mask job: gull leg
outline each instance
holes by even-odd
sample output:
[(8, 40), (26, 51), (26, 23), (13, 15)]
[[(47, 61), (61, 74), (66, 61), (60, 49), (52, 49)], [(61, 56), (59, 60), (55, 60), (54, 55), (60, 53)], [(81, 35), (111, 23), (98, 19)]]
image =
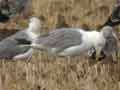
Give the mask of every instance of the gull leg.
[(117, 62), (118, 56), (118, 52), (113, 52), (112, 55), (113, 62)]
[(99, 49), (96, 49), (96, 61), (98, 61), (101, 53), (101, 48), (97, 48)]

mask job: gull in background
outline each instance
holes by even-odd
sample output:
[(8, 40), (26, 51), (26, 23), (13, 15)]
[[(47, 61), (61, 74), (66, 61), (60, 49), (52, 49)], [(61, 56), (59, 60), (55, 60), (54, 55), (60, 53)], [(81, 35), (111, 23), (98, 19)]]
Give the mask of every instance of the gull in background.
[(33, 50), (32, 48), (28, 48), (24, 47), (22, 48), (17, 46), (20, 44), (31, 44), (33, 41), (40, 33), (39, 31), (41, 26), (40, 24), (40, 20), (36, 17), (31, 17), (29, 23), (28, 28), (24, 29), (26, 30), (19, 31), (16, 33), (4, 39), (0, 42), (0, 59), (16, 59), (14, 60), (19, 59), (27, 59), (31, 57)]

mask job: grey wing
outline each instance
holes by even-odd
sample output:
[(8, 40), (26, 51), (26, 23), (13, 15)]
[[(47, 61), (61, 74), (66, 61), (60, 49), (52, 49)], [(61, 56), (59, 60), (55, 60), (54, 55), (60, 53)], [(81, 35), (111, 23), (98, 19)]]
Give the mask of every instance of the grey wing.
[(32, 48), (30, 49), (26, 52), (21, 54), (19, 54), (13, 57), (14, 60), (23, 59), (28, 59), (28, 60), (32, 57), (33, 49)]
[[(6, 59), (10, 59), (13, 58), (13, 56), (16, 56), (17, 54), (25, 53), (26, 51), (28, 51), (30, 48), (27, 47), (24, 47), (24, 48), (18, 47), (19, 41), (16, 40), (16, 37), (18, 38), (18, 36), (16, 36), (16, 34), (9, 37), (8, 38), (4, 39), (0, 42), (0, 58), (6, 58)], [(23, 38), (22, 36), (20, 38), (22, 37)], [(17, 33), (18, 34), (18, 33)]]
[(47, 47), (54, 48), (59, 48), (60, 50), (66, 48), (67, 48), (71, 46), (80, 45), (82, 41), (82, 34), (79, 33), (78, 30), (77, 30), (73, 28), (60, 28), (62, 29), (58, 29), (54, 31), (49, 33), (48, 35), (44, 36), (39, 36), (39, 39), (38, 37), (37, 42), (42, 44), (43, 45)]
[(25, 31), (20, 31), (11, 36), (12, 38), (20, 40), (20, 39), (23, 40), (23, 39), (28, 41), (32, 41), (29, 36), (28, 36), (26, 31), (24, 30)]

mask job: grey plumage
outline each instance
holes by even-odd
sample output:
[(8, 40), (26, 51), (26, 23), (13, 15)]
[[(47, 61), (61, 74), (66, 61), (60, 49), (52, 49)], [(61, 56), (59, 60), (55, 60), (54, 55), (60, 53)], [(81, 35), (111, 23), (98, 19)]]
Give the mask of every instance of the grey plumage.
[(46, 34), (41, 35), (36, 39), (35, 43), (43, 45), (45, 47), (47, 47), (47, 49), (53, 48), (57, 48), (56, 52), (59, 52), (65, 49), (66, 48), (68, 48), (72, 46), (80, 45), (82, 41), (81, 42), (82, 38), (81, 40), (82, 35), (78, 32), (77, 27), (76, 29), (74, 28), (69, 28), (69, 30), (66, 28), (62, 28), (60, 29), (56, 29), (56, 30)]
[(28, 41), (32, 41), (29, 36), (27, 32), (25, 31), (27, 30), (22, 30), (24, 31), (19, 31), (13, 35), (9, 37), (12, 37), (10, 38), (20, 39), (24, 39)]
[(21, 54), (27, 52), (30, 48), (27, 47), (25, 48), (18, 47), (17, 45), (21, 43), (16, 39), (20, 39), (18, 40), (23, 39), (27, 41), (31, 41), (30, 42), (32, 41), (30, 40), (28, 35), (27, 35), (25, 31), (21, 31), (19, 32), (18, 32), (15, 34), (7, 38), (3, 39), (0, 43), (0, 58), (11, 59), (15, 56), (19, 54)]
[(111, 36), (106, 37), (106, 43), (103, 49), (102, 49), (105, 54), (106, 55), (108, 55), (106, 56), (112, 55), (113, 52), (117, 52), (118, 48), (118, 40), (116, 35), (115, 34), (115, 33), (111, 34), (109, 35)]
[(17, 33), (8, 37), (4, 39), (0, 42), (0, 58), (9, 59), (25, 59), (29, 58), (32, 54), (33, 49), (32, 49), (29, 47), (19, 47), (19, 45), (24, 44), (31, 44), (38, 35), (40, 34), (39, 31), (41, 25), (40, 24), (40, 20), (36, 17), (32, 17), (31, 19), (30, 17), (30, 21), (27, 29), (26, 27), (26, 30), (17, 32)]
[(57, 29), (49, 33), (45, 34), (39, 36), (35, 42), (31, 45), (30, 46), (34, 48), (40, 49), (41, 50), (45, 50), (51, 54), (57, 55), (55, 54), (57, 54), (61, 56), (71, 56), (80, 55), (80, 53), (85, 53), (83, 52), (88, 51), (92, 48), (95, 48), (97, 51), (97, 55), (95, 56), (99, 57), (101, 51), (108, 54), (109, 55), (114, 54), (114, 53), (117, 48), (117, 44), (116, 40), (115, 35), (113, 32), (113, 28), (109, 26), (105, 26), (107, 27), (102, 28), (100, 32), (96, 31), (85, 31), (81, 29), (73, 28), (65, 28)]

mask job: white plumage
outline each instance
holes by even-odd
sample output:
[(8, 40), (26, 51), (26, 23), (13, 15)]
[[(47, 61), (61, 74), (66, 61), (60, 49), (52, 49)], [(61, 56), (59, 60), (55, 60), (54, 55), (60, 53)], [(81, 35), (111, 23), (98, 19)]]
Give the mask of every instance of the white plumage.
[(92, 48), (94, 47), (97, 51), (98, 52), (97, 55), (99, 55), (101, 50), (105, 47), (108, 36), (109, 38), (112, 34), (113, 36), (113, 28), (109, 26), (106, 26), (102, 28), (100, 32), (98, 31), (85, 31), (81, 29), (77, 28), (65, 28), (57, 29), (49, 33), (41, 35), (35, 40), (35, 42), (30, 45), (26, 45), (24, 46), (29, 46), (33, 48), (39, 50), (37, 49), (47, 51), (49, 54), (61, 56), (75, 56), (80, 55), (85, 52), (87, 52)]

